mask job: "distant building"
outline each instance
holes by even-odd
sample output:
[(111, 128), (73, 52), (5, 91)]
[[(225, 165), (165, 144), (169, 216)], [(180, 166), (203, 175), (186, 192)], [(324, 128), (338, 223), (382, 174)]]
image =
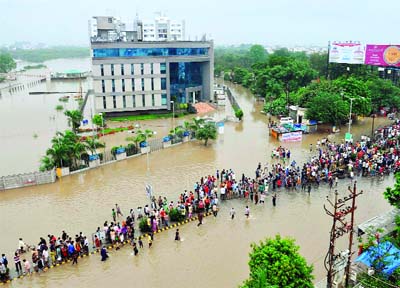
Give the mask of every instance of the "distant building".
[(185, 22), (183, 21), (180, 22), (172, 20), (164, 16), (155, 17), (154, 21), (143, 21), (143, 41), (185, 41)]
[[(157, 18), (154, 23), (143, 22), (138, 19), (134, 20), (132, 24), (127, 24), (114, 17), (105, 17), (94, 17), (90, 24), (90, 31), (92, 62), (93, 86), (95, 97), (95, 106), (96, 112), (114, 113), (127, 112), (161, 111), (171, 109), (171, 100), (181, 103), (192, 103), (200, 101), (207, 101), (212, 97), (214, 64), (213, 41), (178, 41), (184, 38), (184, 23), (175, 23), (164, 17)], [(162, 40), (142, 40), (151, 37), (152, 33), (156, 33), (154, 37)], [(149, 31), (151, 26), (145, 24), (154, 24), (154, 31)]]

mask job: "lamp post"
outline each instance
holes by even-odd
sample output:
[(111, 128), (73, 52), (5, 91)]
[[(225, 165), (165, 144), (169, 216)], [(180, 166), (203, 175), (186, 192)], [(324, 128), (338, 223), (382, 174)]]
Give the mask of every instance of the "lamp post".
[(170, 101), (170, 102), (172, 106), (172, 128), (174, 136), (175, 136), (174, 121), (174, 101)]
[[(147, 182), (145, 190), (147, 191), (150, 202), (150, 206), (152, 202), (152, 200), (151, 202), (152, 194), (152, 187), (150, 183), (150, 165), (149, 158), (150, 146), (147, 150), (146, 155), (146, 161), (147, 169), (146, 174)], [(153, 135), (155, 135), (158, 133), (155, 131), (153, 131)], [(147, 143), (147, 138), (146, 141)]]
[(372, 119), (372, 123), (371, 136), (373, 140), (374, 138), (374, 122), (376, 115), (377, 114), (373, 114), (371, 115)]

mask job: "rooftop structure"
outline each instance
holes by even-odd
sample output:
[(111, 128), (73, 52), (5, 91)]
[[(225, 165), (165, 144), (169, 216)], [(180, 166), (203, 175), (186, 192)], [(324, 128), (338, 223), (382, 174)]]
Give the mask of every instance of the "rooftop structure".
[(89, 33), (91, 42), (130, 42), (153, 41), (185, 41), (185, 22), (172, 20), (169, 18), (161, 15), (152, 20), (147, 20), (143, 21), (137, 16), (130, 22), (123, 22), (118, 18), (111, 16), (96, 16), (89, 20)]

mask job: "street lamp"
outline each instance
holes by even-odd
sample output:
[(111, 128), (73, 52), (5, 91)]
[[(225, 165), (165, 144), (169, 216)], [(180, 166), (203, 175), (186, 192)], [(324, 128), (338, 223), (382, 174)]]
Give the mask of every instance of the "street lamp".
[(170, 101), (170, 102), (172, 106), (172, 129), (175, 136), (174, 121), (174, 101)]
[(103, 113), (100, 112), (99, 115), (101, 116), (102, 124), (102, 134), (104, 137), (103, 133), (104, 123)]

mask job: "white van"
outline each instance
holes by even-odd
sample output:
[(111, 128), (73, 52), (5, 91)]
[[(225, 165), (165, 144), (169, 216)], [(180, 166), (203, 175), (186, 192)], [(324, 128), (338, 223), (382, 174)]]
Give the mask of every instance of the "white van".
[(293, 124), (294, 122), (292, 118), (290, 117), (282, 117), (280, 120), (280, 125), (287, 124)]

